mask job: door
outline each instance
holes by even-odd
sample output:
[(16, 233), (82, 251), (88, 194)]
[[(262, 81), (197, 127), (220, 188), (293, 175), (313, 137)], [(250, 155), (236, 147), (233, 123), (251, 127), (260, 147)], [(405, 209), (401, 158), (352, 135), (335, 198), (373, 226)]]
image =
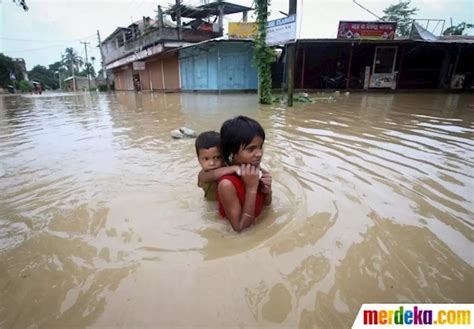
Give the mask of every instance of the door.
[(231, 53), (222, 55), (221, 60), (220, 71), (221, 89), (226, 90), (241, 90), (246, 89), (246, 85), (245, 76), (247, 69), (245, 65), (245, 59), (243, 53)]
[(372, 71), (372, 76), (370, 82), (370, 87), (375, 88), (390, 88), (394, 89), (396, 80), (395, 73), (395, 66), (398, 47), (394, 46), (376, 46), (375, 53)]

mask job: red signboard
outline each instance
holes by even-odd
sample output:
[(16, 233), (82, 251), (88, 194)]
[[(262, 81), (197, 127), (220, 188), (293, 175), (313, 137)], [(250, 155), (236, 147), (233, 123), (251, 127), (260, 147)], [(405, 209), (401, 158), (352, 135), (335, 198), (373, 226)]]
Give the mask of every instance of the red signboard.
[(337, 38), (348, 39), (367, 39), (390, 40), (394, 40), (397, 23), (395, 22), (366, 22), (340, 21), (339, 26)]

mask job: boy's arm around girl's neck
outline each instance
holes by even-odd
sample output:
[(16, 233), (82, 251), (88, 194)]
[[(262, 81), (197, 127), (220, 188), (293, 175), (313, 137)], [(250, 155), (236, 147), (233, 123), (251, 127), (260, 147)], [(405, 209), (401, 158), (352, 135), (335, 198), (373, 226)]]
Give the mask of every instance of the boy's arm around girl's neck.
[(206, 184), (213, 182), (217, 182), (217, 180), (221, 177), (225, 175), (229, 175), (237, 173), (240, 167), (238, 166), (229, 166), (225, 167), (222, 167), (215, 169), (207, 171), (201, 170), (198, 175), (198, 187), (202, 187)]

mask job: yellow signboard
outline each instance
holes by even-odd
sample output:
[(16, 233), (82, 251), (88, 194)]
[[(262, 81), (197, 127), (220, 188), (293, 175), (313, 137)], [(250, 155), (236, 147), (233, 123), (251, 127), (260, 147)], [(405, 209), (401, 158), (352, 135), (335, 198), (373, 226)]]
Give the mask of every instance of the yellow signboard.
[(257, 30), (257, 26), (255, 22), (251, 23), (247, 22), (241, 23), (237, 23), (229, 22), (228, 27), (228, 37), (230, 38), (243, 39), (252, 39), (256, 36)]

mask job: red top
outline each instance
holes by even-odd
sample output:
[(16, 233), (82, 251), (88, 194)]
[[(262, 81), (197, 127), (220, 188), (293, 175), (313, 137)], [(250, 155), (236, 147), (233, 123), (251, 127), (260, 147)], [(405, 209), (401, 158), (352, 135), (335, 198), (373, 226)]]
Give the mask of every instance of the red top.
[[(231, 181), (235, 188), (236, 188), (241, 207), (243, 207), (245, 196), (245, 186), (243, 181), (241, 177), (236, 175), (224, 175), (217, 181), (219, 182), (225, 179)], [(257, 191), (255, 205), (255, 210), (254, 214), (256, 218), (261, 212), (264, 204), (265, 195), (258, 189)], [(217, 192), (217, 199), (219, 207), (219, 214), (226, 219), (226, 215), (218, 194)]]

